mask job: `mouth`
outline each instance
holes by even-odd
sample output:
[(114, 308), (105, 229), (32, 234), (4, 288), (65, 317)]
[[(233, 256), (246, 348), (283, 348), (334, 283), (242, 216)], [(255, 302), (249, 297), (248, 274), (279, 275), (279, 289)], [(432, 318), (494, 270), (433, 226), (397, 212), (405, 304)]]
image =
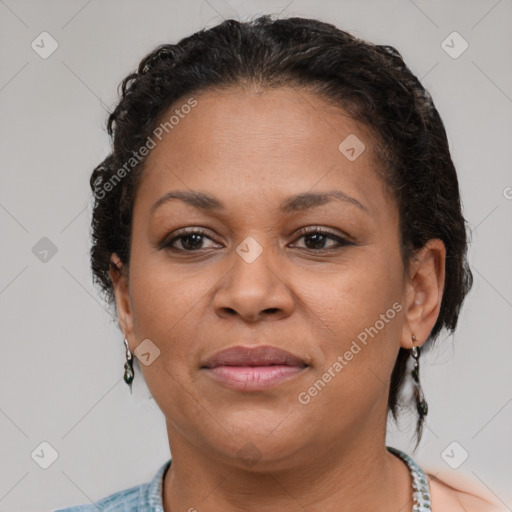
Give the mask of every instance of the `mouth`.
[(273, 346), (265, 346), (249, 347), (237, 346), (228, 348), (218, 352), (204, 363), (201, 367), (213, 380), (229, 388), (240, 391), (258, 391), (270, 388), (294, 378), (310, 366), (301, 358), (289, 352)]

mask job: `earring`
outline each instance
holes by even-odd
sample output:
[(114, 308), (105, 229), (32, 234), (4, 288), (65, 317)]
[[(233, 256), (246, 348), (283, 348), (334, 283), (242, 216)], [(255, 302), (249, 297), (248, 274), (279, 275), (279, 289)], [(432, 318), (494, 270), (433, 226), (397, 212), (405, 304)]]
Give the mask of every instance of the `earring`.
[[(428, 405), (424, 398), (424, 396), (419, 380), (419, 360), (421, 349), (421, 347), (414, 346), (411, 350), (411, 354), (414, 360), (414, 367), (411, 374), (413, 378), (414, 390), (414, 394), (416, 401), (417, 409), (420, 416), (426, 416), (428, 413)], [(417, 341), (417, 337), (414, 335), (412, 335), (412, 340), (413, 344)]]
[(125, 382), (129, 385), (130, 389), (130, 393), (132, 393), (132, 382), (134, 377), (133, 364), (133, 359), (132, 354), (129, 348), (128, 342), (126, 338), (124, 338), (124, 342), (126, 349), (126, 362), (124, 366), (125, 371), (124, 378)]

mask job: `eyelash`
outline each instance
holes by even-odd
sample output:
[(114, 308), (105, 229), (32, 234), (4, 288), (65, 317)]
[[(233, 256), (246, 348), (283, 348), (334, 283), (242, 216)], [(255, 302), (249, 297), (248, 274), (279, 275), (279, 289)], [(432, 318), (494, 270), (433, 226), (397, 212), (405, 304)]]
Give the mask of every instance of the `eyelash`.
[[(328, 231), (314, 227), (307, 227), (298, 232), (299, 238), (309, 235), (318, 234), (326, 237), (337, 242), (339, 247), (324, 249), (314, 249), (302, 248), (305, 250), (317, 253), (324, 253), (339, 249), (345, 246), (355, 245), (345, 238)], [(177, 235), (173, 237), (167, 242), (163, 242), (161, 247), (169, 250), (173, 252), (182, 252), (189, 253), (198, 252), (204, 249), (189, 250), (172, 247), (172, 244), (176, 241), (191, 235), (199, 235), (214, 241), (211, 237), (209, 237), (206, 231), (200, 228), (186, 228)]]

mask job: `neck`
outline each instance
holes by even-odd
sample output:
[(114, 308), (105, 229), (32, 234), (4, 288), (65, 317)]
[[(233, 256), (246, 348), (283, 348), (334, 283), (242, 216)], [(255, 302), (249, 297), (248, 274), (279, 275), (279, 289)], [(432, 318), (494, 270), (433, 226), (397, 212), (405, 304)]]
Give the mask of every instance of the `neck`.
[(412, 484), (407, 465), (385, 449), (385, 428), (382, 436), (371, 435), (365, 439), (355, 436), (333, 449), (334, 442), (327, 450), (315, 445), (309, 450), (301, 450), (301, 460), (290, 461), (287, 468), (273, 469), (255, 470), (260, 466), (259, 462), (251, 468), (240, 468), (240, 464), (230, 464), (216, 453), (200, 451), (168, 424), (169, 441), (172, 439), (172, 463), (164, 479), (164, 512), (175, 512), (180, 510), (210, 512), (260, 511), (277, 512), (315, 509), (327, 512), (358, 512), (362, 510), (412, 510)]

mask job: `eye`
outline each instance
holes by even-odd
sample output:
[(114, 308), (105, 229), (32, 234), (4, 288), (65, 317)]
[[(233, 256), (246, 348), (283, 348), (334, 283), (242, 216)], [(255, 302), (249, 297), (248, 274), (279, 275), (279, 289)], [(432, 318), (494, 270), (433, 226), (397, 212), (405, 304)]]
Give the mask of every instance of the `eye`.
[[(304, 249), (316, 252), (324, 252), (334, 250), (344, 246), (353, 245), (355, 244), (340, 235), (315, 227), (309, 227), (301, 230), (298, 234), (302, 234), (299, 238), (304, 238), (306, 241)], [(161, 244), (161, 248), (167, 248), (172, 251), (181, 252), (192, 252), (209, 248), (202, 246), (206, 238), (214, 242), (212, 238), (208, 236), (206, 231), (196, 228), (185, 228), (175, 236)], [(325, 243), (330, 240), (335, 242), (334, 246), (325, 248)], [(176, 247), (178, 242), (182, 247)]]
[[(352, 242), (341, 236), (325, 230), (315, 227), (309, 227), (299, 231), (303, 234), (299, 238), (303, 238), (307, 241), (305, 249), (307, 250), (311, 250), (318, 252), (334, 250), (343, 246), (354, 245)], [(327, 248), (323, 246), (327, 240), (335, 241), (334, 247), (332, 246)]]
[[(180, 232), (177, 236), (175, 236), (168, 241), (164, 241), (161, 247), (176, 251), (189, 252), (205, 249), (202, 245), (205, 237), (206, 238), (213, 241), (206, 233), (204, 230), (195, 228), (186, 228)], [(180, 248), (175, 246), (176, 240), (183, 246)]]

